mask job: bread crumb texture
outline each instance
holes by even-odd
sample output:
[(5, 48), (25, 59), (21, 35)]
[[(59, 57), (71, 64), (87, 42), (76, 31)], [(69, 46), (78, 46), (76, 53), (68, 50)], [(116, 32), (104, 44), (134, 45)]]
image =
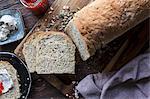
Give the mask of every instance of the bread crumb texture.
[[(50, 32), (41, 32), (36, 35), (35, 39), (28, 39), (28, 41), (24, 44), (23, 53), (25, 57), (26, 62), (29, 68), (30, 72), (34, 72), (35, 71), (39, 74), (49, 74), (54, 73), (58, 74), (63, 73), (69, 73), (74, 74), (75, 70), (75, 46), (69, 37), (65, 34), (61, 32), (56, 32), (52, 31)], [(30, 56), (31, 55), (33, 56)]]

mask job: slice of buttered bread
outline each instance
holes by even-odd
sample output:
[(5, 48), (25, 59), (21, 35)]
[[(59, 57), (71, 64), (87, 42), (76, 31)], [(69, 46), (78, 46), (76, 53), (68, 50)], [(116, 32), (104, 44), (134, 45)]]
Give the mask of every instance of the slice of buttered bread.
[(0, 61), (0, 69), (6, 69), (8, 73), (13, 81), (13, 88), (11, 89), (7, 92), (1, 95), (0, 94), (0, 99), (19, 99), (21, 95), (19, 85), (20, 87), (17, 76), (17, 71), (15, 69), (9, 62), (5, 61)]
[[(24, 51), (22, 52), (26, 52), (30, 51), (29, 53), (31, 53), (30, 55), (26, 55), (27, 53), (22, 53), (24, 54), (26, 62), (29, 67), (29, 70), (31, 67), (31, 72), (34, 67), (34, 71), (35, 71), (39, 74), (43, 74), (58, 73), (56, 74), (63, 73), (69, 73), (73, 74), (75, 69), (75, 46), (69, 37), (65, 34), (64, 33), (51, 31), (52, 32), (44, 32), (38, 33), (38, 35), (33, 39), (26, 42), (28, 43), (25, 43), (24, 47), (28, 46), (32, 46), (34, 48), (32, 49), (28, 49), (29, 47), (26, 49), (24, 48)], [(33, 60), (31, 64), (30, 60)], [(33, 44), (30, 45), (30, 43), (30, 42)], [(33, 59), (31, 55), (33, 55)], [(29, 45), (25, 45), (28, 44), (29, 44)], [(30, 58), (28, 58), (29, 56)]]

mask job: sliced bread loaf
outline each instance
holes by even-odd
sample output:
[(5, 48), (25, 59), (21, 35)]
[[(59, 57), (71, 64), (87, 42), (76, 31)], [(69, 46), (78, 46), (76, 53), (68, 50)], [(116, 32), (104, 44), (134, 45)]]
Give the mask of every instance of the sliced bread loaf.
[(35, 71), (39, 74), (61, 73), (69, 73), (73, 74), (75, 70), (75, 47), (71, 39), (65, 34), (64, 33), (51, 31), (52, 32), (40, 32), (36, 34), (38, 35), (32, 35), (28, 41), (24, 44), (23, 53), (25, 57), (25, 59), (30, 71)]
[(67, 34), (71, 37), (79, 51), (82, 59), (85, 60), (87, 60), (90, 56), (94, 55), (97, 49), (101, 48), (101, 46), (108, 43), (114, 39), (121, 35), (139, 23), (147, 18), (148, 18), (149, 14), (150, 1), (148, 0), (96, 0), (86, 6), (74, 15), (73, 19), (70, 21), (65, 30)]
[(0, 69), (6, 69), (9, 74), (10, 75), (12, 80), (13, 80), (13, 88), (8, 91), (7, 93), (0, 95), (0, 99), (16, 99), (20, 98), (21, 94), (20, 91), (19, 84), (17, 76), (17, 72), (14, 68), (9, 62), (5, 61), (0, 61)]

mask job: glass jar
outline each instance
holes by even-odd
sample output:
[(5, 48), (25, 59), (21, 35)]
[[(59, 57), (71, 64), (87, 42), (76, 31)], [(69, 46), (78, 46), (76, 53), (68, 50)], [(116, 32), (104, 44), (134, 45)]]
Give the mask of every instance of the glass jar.
[(40, 15), (45, 13), (49, 6), (48, 0), (20, 0), (20, 1), (25, 7), (29, 9), (34, 13), (37, 15)]

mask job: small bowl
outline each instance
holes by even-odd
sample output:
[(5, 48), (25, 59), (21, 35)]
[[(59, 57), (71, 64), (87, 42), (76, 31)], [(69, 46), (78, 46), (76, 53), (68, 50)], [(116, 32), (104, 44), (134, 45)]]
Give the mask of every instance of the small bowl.
[(4, 41), (0, 41), (0, 45), (8, 44), (9, 43), (14, 42), (23, 38), (25, 34), (25, 32), (23, 20), (22, 16), (20, 11), (16, 9), (4, 9), (6, 10), (1, 10), (0, 13), (0, 18), (4, 15), (10, 15), (16, 18), (17, 24), (17, 28), (19, 28), (15, 31), (14, 32), (14, 33), (9, 35), (8, 39)]
[(18, 76), (19, 74), (19, 80), (20, 78), (19, 83), (21, 85), (20, 88), (21, 97), (18, 99), (27, 99), (29, 92), (30, 92), (31, 84), (32, 80), (31, 82), (31, 76), (27, 67), (24, 62), (15, 55), (15, 54), (7, 52), (0, 52), (0, 61), (7, 61), (16, 69)]

